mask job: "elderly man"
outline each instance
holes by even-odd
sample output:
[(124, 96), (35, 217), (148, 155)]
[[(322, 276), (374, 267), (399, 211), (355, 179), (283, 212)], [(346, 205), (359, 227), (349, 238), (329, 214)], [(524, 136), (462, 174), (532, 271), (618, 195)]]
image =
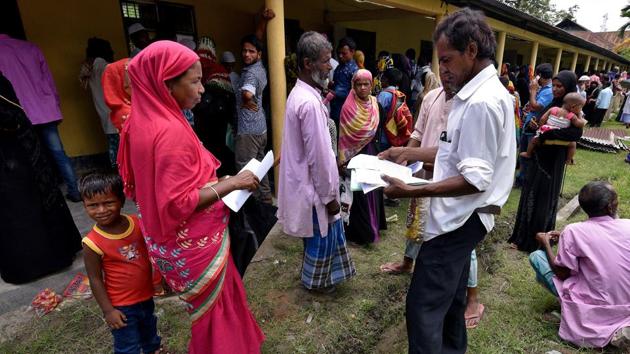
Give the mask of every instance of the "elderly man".
[[(587, 221), (567, 225), (562, 233), (555, 231), (537, 234), (537, 238), (543, 249), (530, 254), (530, 262), (536, 273), (537, 280), (559, 299), (561, 306), (561, 320), (559, 334), (561, 338), (581, 347), (603, 347), (610, 344), (630, 349), (630, 219), (617, 219), (618, 195), (608, 182), (595, 181), (587, 184), (579, 192), (579, 204), (589, 217)], [(558, 253), (554, 255), (551, 244), (558, 241)]]
[(335, 285), (355, 275), (355, 270), (346, 247), (343, 225), (339, 215), (340, 210), (339, 197), (339, 176), (328, 127), (328, 110), (322, 101), (321, 90), (327, 86), (332, 46), (323, 35), (315, 32), (308, 32), (302, 35), (297, 45), (297, 56), (299, 71), (298, 79), (287, 100), (281, 155), (278, 195), (278, 218), (286, 234), (304, 239), (305, 248), (301, 279), (305, 288), (320, 292), (329, 293), (335, 290)]
[(394, 178), (383, 177), (389, 183), (384, 192), (390, 197), (431, 197), (423, 244), (419, 253), (407, 297), (406, 311), (410, 353), (465, 353), (467, 346), (465, 321), (466, 287), (472, 250), (494, 226), (494, 217), (508, 198), (512, 185), (512, 178), (516, 160), (516, 148), (513, 101), (500, 82), (492, 62), (496, 47), (493, 31), (485, 21), (482, 13), (465, 8), (444, 18), (437, 27), (434, 33), (442, 80), (445, 87), (452, 87), (455, 92), (446, 130), (441, 133), (438, 148), (392, 148), (383, 153), (382, 157), (398, 162), (419, 160), (434, 163), (433, 183), (421, 186), (409, 186)]

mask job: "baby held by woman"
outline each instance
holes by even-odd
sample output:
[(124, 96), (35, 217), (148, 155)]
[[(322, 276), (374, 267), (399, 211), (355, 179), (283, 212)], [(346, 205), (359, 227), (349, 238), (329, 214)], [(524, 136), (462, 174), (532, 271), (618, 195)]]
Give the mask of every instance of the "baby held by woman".
[[(526, 152), (523, 152), (519, 155), (526, 158), (531, 158), (535, 148), (542, 144), (540, 136), (544, 133), (551, 130), (566, 128), (572, 126), (579, 128), (583, 128), (587, 122), (581, 115), (582, 108), (586, 102), (584, 98), (577, 92), (566, 94), (564, 98), (562, 107), (552, 107), (541, 117), (535, 137), (530, 142)], [(572, 163), (576, 148), (576, 142), (569, 142), (568, 146), (567, 163)]]

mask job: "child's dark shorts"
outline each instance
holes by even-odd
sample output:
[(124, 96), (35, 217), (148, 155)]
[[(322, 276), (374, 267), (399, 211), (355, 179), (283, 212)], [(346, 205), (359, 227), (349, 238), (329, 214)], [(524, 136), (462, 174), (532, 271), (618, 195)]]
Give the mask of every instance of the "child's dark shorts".
[(122, 312), (127, 318), (126, 322), (127, 326), (119, 329), (112, 330), (114, 341), (114, 352), (117, 354), (129, 354), (150, 353), (159, 349), (161, 344), (161, 339), (157, 333), (157, 318), (154, 314), (154, 303), (152, 298), (150, 299), (133, 305), (125, 306), (115, 306), (115, 308)]

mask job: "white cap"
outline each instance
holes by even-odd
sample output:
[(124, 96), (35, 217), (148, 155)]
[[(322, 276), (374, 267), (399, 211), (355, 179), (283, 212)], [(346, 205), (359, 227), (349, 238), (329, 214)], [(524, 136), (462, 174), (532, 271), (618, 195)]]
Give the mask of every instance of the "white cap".
[(586, 81), (590, 81), (590, 77), (586, 75), (582, 75), (578, 80), (578, 82)]
[(147, 30), (146, 29), (142, 24), (138, 23), (134, 23), (128, 27), (128, 34), (131, 35), (138, 32), (143, 31)]
[(196, 44), (193, 39), (185, 38), (179, 41), (179, 43), (185, 46), (194, 51), (196, 48)]
[(223, 52), (221, 62), (226, 63), (235, 63), (235, 58), (232, 52), (228, 51), (224, 51), (226, 52)]

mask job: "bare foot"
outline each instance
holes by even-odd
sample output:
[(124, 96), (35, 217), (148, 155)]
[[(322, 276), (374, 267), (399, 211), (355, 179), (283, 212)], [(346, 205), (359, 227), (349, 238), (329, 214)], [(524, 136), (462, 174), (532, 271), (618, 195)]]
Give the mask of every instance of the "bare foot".
[(531, 158), (531, 155), (526, 152), (522, 152), (518, 155), (521, 157), (526, 158)]
[(466, 329), (472, 329), (477, 327), (479, 323), (483, 316), (485, 309), (484, 305), (475, 301), (467, 304), (465, 315)]
[(412, 273), (412, 265), (405, 262), (389, 262), (391, 263), (386, 263), (380, 266), (380, 270), (384, 273), (395, 275), (406, 273)]

